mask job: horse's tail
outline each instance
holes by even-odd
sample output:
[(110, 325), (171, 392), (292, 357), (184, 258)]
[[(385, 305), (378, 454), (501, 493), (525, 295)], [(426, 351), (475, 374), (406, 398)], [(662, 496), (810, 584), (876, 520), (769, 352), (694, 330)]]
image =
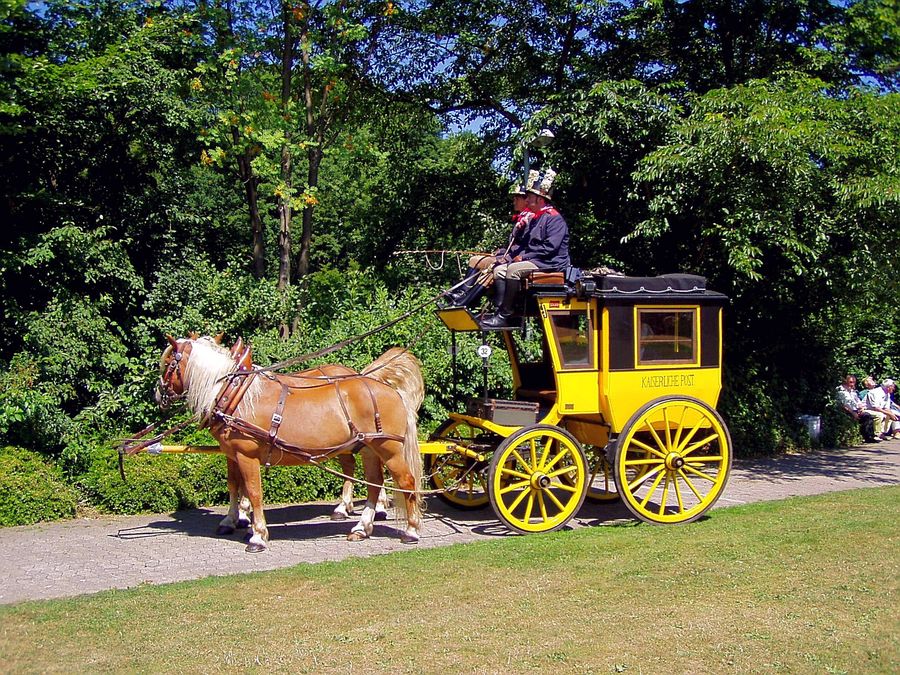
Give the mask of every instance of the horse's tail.
[[(389, 385), (399, 393), (407, 413), (407, 431), (403, 445), (403, 455), (413, 477), (416, 491), (415, 498), (415, 506), (421, 513), (422, 501), (422, 483), (423, 465), (418, 443), (417, 424), (418, 411), (424, 398), (424, 382), (420, 361), (407, 349), (397, 347), (391, 348), (362, 370), (361, 374)], [(405, 501), (398, 498), (395, 502), (398, 509), (408, 518), (409, 514), (405, 514)]]

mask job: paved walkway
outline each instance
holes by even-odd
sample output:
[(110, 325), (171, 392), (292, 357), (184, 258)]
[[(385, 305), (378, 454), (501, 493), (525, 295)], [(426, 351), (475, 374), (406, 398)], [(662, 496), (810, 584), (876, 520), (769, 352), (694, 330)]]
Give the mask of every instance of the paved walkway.
[[(0, 605), (34, 599), (66, 597), (110, 589), (288, 567), (304, 562), (311, 563), (406, 550), (388, 523), (377, 523), (373, 539), (353, 545), (344, 540), (351, 524), (330, 521), (328, 516), (333, 505), (320, 503), (266, 508), (271, 540), (271, 550), (260, 554), (246, 554), (240, 536), (220, 538), (213, 535), (224, 508), (204, 508), (170, 514), (84, 519), (24, 527), (0, 528)], [(900, 440), (864, 447), (735, 463), (729, 483), (717, 507), (856, 488), (900, 484)], [(490, 507), (469, 512), (454, 510), (433, 497), (428, 504), (423, 538), (418, 547), (434, 547), (513, 535), (496, 520)], [(570, 524), (574, 527), (604, 525), (631, 518), (620, 503), (602, 505), (587, 502)]]

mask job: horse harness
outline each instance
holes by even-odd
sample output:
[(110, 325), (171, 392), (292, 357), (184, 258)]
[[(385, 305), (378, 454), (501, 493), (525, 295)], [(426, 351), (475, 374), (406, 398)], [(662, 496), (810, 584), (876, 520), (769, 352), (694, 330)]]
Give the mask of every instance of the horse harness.
[[(369, 378), (357, 373), (330, 377), (321, 369), (315, 369), (320, 375), (304, 374), (303, 379), (318, 380), (322, 383), (306, 386), (292, 386), (286, 383), (277, 375), (252, 367), (250, 346), (242, 349), (240, 341), (231, 348), (236, 367), (227, 377), (209, 415), (201, 422), (201, 426), (227, 427), (265, 443), (268, 447), (265, 465), (269, 467), (273, 447), (311, 463), (329, 458), (346, 450), (355, 451), (375, 440), (405, 440), (402, 436), (384, 432), (376, 398), (370, 387)], [(349, 440), (336, 445), (313, 449), (301, 447), (288, 442), (278, 436), (279, 429), (283, 421), (284, 408), (291, 389), (319, 388), (324, 386), (333, 386), (335, 395), (340, 405), (350, 436)], [(249, 388), (253, 378), (261, 376), (276, 382), (280, 385), (281, 391), (267, 430), (233, 415)], [(375, 428), (374, 432), (361, 431), (354, 421), (347, 407), (340, 384), (352, 379), (361, 381), (371, 401)]]

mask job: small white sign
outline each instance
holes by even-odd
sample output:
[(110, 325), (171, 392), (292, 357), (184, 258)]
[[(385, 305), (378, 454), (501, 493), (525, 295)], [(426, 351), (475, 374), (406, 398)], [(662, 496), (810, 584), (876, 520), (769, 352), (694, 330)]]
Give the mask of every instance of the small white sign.
[(482, 358), (487, 358), (491, 356), (492, 350), (490, 346), (486, 344), (481, 344), (477, 349), (477, 354)]

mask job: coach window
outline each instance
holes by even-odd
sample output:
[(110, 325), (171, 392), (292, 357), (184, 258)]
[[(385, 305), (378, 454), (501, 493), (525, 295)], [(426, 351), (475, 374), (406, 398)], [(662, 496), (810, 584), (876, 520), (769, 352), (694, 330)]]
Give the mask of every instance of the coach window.
[(638, 341), (638, 365), (691, 364), (697, 362), (697, 339), (698, 309), (671, 308), (655, 308), (649, 309), (637, 308), (637, 324), (639, 328)]
[(585, 309), (549, 313), (550, 318), (562, 368), (566, 369), (589, 368), (593, 367), (592, 331), (589, 311)]

